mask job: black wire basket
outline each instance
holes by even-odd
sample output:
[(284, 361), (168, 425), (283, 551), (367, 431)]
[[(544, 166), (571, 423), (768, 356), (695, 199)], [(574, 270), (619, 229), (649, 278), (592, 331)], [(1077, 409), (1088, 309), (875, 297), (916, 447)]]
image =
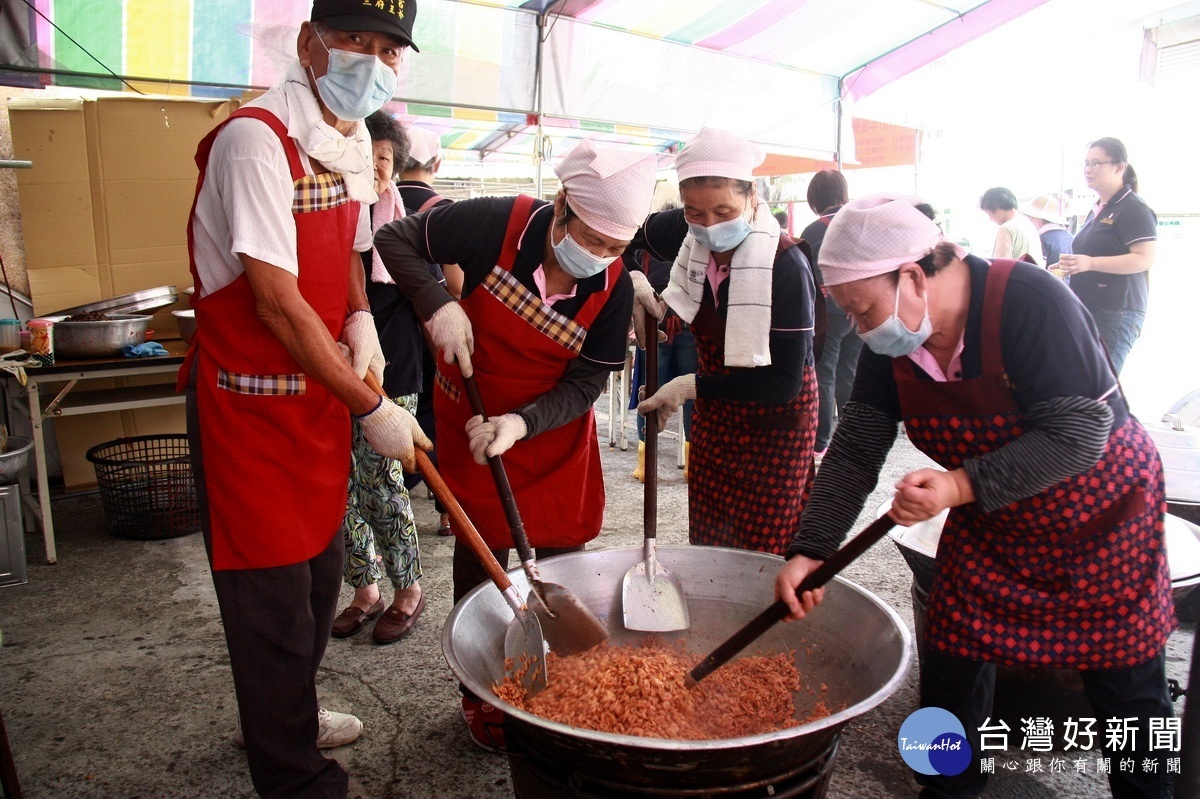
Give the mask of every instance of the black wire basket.
[(86, 453), (87, 459), (94, 465), (102, 504), (111, 531), (117, 536), (140, 540), (158, 540), (178, 537), (196, 532), (200, 529), (197, 497), (186, 435), (178, 434), (121, 438), (92, 447)]

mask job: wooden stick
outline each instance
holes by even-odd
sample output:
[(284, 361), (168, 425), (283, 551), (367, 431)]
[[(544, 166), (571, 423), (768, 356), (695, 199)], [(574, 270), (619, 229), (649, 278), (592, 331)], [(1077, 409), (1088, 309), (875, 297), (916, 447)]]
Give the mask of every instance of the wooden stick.
[[(692, 686), (726, 663), (775, 624), (787, 616), (789, 610), (783, 600), (778, 600), (726, 640), (688, 674), (687, 683)], [(821, 587), (883, 537), (896, 523), (889, 514), (874, 521), (803, 580), (795, 591), (798, 597), (805, 592)]]

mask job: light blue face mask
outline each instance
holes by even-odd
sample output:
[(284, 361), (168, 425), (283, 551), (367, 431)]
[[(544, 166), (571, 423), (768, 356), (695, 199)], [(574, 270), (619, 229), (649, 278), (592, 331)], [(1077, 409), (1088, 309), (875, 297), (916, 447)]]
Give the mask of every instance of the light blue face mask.
[(602, 272), (617, 258), (613, 257), (601, 257), (595, 255), (575, 241), (566, 230), (564, 224), (564, 238), (552, 246), (558, 264), (570, 275), (578, 280), (586, 279)]
[(859, 337), (874, 353), (894, 358), (906, 356), (914, 352), (925, 343), (932, 333), (932, 326), (928, 311), (928, 299), (926, 298), (925, 315), (917, 331), (910, 331), (898, 317), (900, 290), (899, 281), (897, 287), (895, 309), (892, 315), (880, 325), (868, 331), (858, 333)]
[(687, 224), (697, 242), (712, 252), (725, 252), (738, 247), (751, 231), (751, 226), (744, 214), (734, 219), (729, 220), (707, 227), (692, 223)]
[(339, 119), (350, 122), (364, 119), (379, 109), (392, 98), (397, 84), (397, 72), (373, 55), (328, 48), (319, 35), (318, 38), (329, 54), (329, 62), (326, 74), (315, 80), (321, 99), (329, 110)]

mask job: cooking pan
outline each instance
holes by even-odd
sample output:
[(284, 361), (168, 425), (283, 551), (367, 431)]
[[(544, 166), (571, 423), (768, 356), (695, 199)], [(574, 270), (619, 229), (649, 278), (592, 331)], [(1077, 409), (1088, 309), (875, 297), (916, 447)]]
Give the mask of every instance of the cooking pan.
[[(474, 589), (453, 608), (443, 628), (443, 650), (453, 672), (470, 690), (505, 713), (507, 726), (539, 757), (567, 765), (575, 772), (653, 788), (695, 789), (696, 797), (735, 778), (742, 782), (782, 773), (826, 750), (848, 722), (874, 708), (900, 687), (910, 666), (913, 649), (911, 634), (893, 609), (865, 589), (837, 577), (827, 585), (823, 606), (799, 624), (775, 625), (758, 640), (753, 653), (772, 654), (793, 650), (806, 690), (796, 694), (797, 717), (808, 718), (817, 699), (829, 706), (830, 716), (779, 731), (731, 739), (703, 741), (664, 740), (599, 732), (550, 721), (519, 709), (497, 698), (491, 687), (504, 678), (502, 624), (509, 614), (501, 598), (486, 586)], [(687, 631), (657, 634), (665, 643), (682, 642), (698, 657), (724, 640), (760, 611), (774, 597), (774, 579), (784, 560), (764, 553), (708, 546), (662, 546), (660, 551), (687, 587), (691, 625)], [(622, 614), (621, 585), (611, 575), (623, 573), (642, 560), (642, 546), (565, 554), (540, 563), (544, 578), (572, 585), (580, 599), (603, 620)], [(609, 624), (612, 645), (638, 644), (646, 634)], [(518, 569), (509, 573), (520, 592), (528, 589), (526, 578)]]

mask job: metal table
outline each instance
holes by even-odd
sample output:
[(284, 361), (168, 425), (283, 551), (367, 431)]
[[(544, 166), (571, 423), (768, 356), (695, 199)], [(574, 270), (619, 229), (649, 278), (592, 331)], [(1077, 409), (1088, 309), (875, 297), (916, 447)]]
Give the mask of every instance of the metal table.
[[(187, 344), (180, 340), (161, 342), (168, 352), (166, 356), (142, 358), (116, 358), (59, 361), (48, 367), (26, 368), (28, 382), (23, 388), (12, 373), (0, 371), (8, 381), (6, 388), (23, 392), (27, 399), (27, 411), (32, 430), (36, 466), (37, 500), (33, 499), (26, 475), (22, 479), (22, 496), (27, 505), (37, 516), (43, 531), (47, 562), (54, 565), (57, 561), (46, 461), (44, 422), (48, 418), (126, 410), (185, 403), (185, 395), (175, 392), (174, 383), (169, 383), (73, 392), (78, 383), (99, 379), (172, 373), (177, 372), (187, 351)], [(44, 384), (65, 384), (44, 407), (42, 394)]]

